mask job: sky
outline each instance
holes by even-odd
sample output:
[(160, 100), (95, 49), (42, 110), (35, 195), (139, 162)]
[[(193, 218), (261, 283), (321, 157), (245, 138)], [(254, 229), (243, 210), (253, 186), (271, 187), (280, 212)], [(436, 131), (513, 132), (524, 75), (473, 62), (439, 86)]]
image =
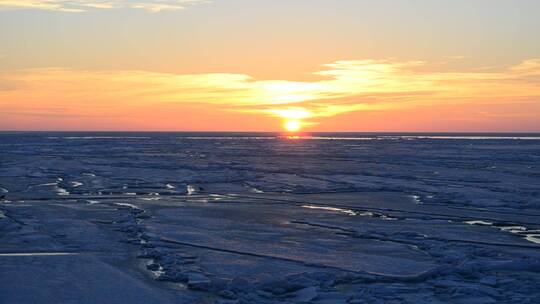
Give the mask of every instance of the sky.
[(221, 131), (288, 131), (369, 132), (540, 132), (540, 0), (161, 0), (0, 0), (0, 130)]

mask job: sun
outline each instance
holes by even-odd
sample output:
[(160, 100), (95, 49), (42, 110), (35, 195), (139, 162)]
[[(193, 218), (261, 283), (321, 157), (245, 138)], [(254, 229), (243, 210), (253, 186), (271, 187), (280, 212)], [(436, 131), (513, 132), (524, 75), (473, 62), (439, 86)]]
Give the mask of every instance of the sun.
[(302, 125), (299, 121), (295, 120), (289, 120), (284, 123), (284, 128), (289, 132), (296, 132), (300, 130), (302, 126)]

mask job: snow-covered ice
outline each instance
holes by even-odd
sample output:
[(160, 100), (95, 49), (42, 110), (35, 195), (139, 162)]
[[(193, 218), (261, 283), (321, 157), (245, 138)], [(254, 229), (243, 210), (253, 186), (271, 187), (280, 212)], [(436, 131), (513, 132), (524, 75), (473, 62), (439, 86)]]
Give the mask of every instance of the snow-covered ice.
[(191, 133), (0, 133), (0, 299), (7, 303), (539, 303), (540, 299), (540, 137), (533, 134), (455, 136), (435, 134), (318, 134), (314, 136), (283, 137), (277, 134)]

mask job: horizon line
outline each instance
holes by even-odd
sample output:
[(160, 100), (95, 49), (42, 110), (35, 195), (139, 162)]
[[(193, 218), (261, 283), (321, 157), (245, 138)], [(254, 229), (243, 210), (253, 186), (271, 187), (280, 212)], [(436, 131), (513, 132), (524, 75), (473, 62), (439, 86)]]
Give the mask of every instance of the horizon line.
[(304, 134), (326, 134), (346, 133), (369, 134), (536, 134), (540, 135), (540, 131), (313, 131), (297, 132), (275, 131), (214, 131), (216, 130), (208, 131), (201, 130), (193, 131), (184, 130), (182, 131), (174, 130), (97, 130), (0, 130), (0, 133), (78, 133), (247, 133), (263, 133), (299, 135)]

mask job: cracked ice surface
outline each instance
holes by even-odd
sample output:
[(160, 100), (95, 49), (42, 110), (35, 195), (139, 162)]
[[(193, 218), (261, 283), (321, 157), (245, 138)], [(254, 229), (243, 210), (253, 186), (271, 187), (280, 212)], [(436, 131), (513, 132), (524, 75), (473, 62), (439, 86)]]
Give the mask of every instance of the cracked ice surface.
[(490, 136), (335, 135), (322, 134), (312, 137), (284, 138), (275, 134), (99, 133), (1, 133), (0, 142), (0, 297), (7, 303), (439, 303), (536, 303), (540, 301), (540, 138), (534, 135)]

